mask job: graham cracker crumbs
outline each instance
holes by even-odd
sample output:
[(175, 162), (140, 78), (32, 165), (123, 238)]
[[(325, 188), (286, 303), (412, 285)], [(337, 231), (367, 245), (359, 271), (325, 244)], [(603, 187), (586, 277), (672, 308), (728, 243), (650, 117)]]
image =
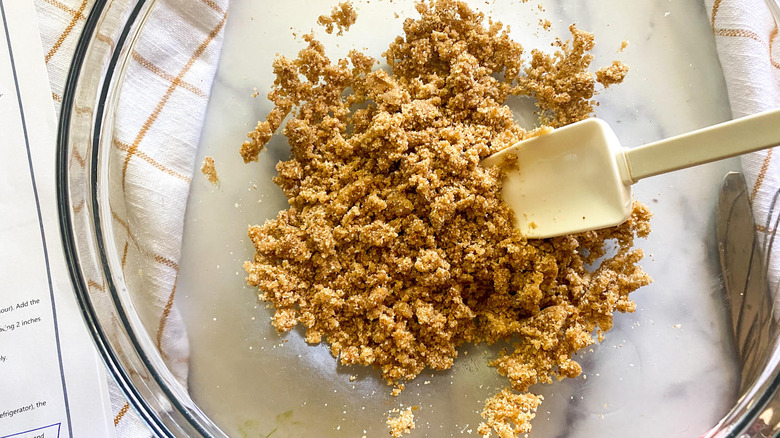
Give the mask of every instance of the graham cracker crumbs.
[[(291, 159), (278, 163), (274, 181), (284, 192), (291, 207), (248, 231), (257, 254), (244, 264), (248, 284), (259, 288), (259, 298), (274, 305), (273, 325), (283, 333), (302, 323), (309, 343), (328, 342), (332, 354), (344, 365), (372, 365), (395, 391), (426, 369), (450, 369), (463, 343), (517, 341), (513, 348), (503, 352), (491, 362), (519, 394), (503, 391), (486, 401), (483, 433), (530, 429), (530, 406), (542, 400), (527, 392), (530, 385), (578, 375), (581, 370), (573, 356), (612, 326), (613, 311), (632, 312), (635, 307), (628, 294), (651, 281), (638, 265), (643, 251), (633, 248), (634, 238), (648, 236), (650, 212), (636, 201), (630, 219), (618, 227), (542, 240), (526, 240), (513, 227), (513, 213), (501, 199), (502, 169), (480, 167), (480, 160), (524, 139), (592, 116), (596, 81), (590, 70), (594, 35), (570, 26), (571, 41), (557, 41), (555, 54), (531, 50), (530, 57), (499, 22), (491, 22), (459, 0), (436, 0), (416, 4), (420, 18), (404, 20), (404, 34), (391, 43), (384, 55), (390, 71), (375, 69), (376, 59), (354, 50), (335, 63), (326, 56), (324, 46), (310, 34), (303, 37), (308, 44), (294, 60), (280, 55), (274, 60), (275, 84), (268, 96), (275, 106), (240, 148), (245, 162), (254, 161), (286, 116), (291, 115), (283, 130), (291, 149)], [(536, 98), (541, 128), (529, 132), (518, 126), (506, 102), (509, 95)]]
[(405, 389), (405, 385), (403, 384), (399, 384), (395, 386), (391, 392), (392, 397), (393, 396), (397, 396), (401, 394)]
[(626, 49), (629, 44), (630, 43), (626, 40), (624, 40), (621, 42), (621, 46), (618, 52), (622, 52)]
[(555, 45), (560, 49), (553, 55), (535, 49), (531, 51), (530, 65), (526, 69), (526, 77), (520, 79), (520, 85), (527, 90), (526, 94), (535, 96), (542, 113), (540, 119), (541, 124), (556, 127), (564, 126), (591, 116), (594, 110), (595, 82), (592, 75), (587, 71), (594, 56), (590, 52), (595, 44), (593, 34), (577, 29), (575, 25), (569, 27), (572, 37), (572, 42), (557, 40)]
[(478, 432), (485, 437), (491, 437), (494, 430), (500, 438), (513, 438), (521, 434), (528, 434), (532, 428), (530, 423), (535, 417), (537, 408), (543, 400), (542, 396), (529, 393), (519, 394), (513, 393), (510, 388), (505, 388), (487, 401), (481, 415), (485, 421), (479, 425)]
[(409, 407), (403, 410), (395, 409), (390, 412), (397, 414), (395, 417), (389, 416), (386, 422), (388, 426), (391, 437), (400, 437), (405, 434), (409, 434), (415, 428), (414, 415), (412, 411), (412, 407)]
[(202, 173), (212, 185), (218, 186), (220, 182), (217, 173), (213, 157), (207, 156), (205, 158), (201, 168)]
[(540, 19), (539, 22), (539, 26), (543, 28), (544, 30), (548, 30), (551, 28), (552, 24), (549, 19)]
[(609, 66), (600, 68), (596, 72), (596, 80), (605, 87), (622, 82), (628, 72), (629, 68), (621, 62), (616, 60)]
[(349, 30), (350, 26), (356, 23), (357, 15), (351, 3), (347, 2), (341, 2), (332, 11), (330, 15), (322, 15), (318, 17), (317, 23), (325, 28), (326, 33), (332, 34), (336, 27), (338, 30), (337, 35), (342, 35), (345, 30)]

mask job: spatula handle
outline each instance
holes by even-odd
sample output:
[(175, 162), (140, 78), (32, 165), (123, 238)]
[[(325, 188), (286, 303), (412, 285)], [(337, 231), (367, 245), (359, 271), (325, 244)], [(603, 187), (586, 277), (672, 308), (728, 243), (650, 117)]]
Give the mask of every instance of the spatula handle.
[(618, 158), (627, 174), (623, 176), (632, 184), (644, 178), (719, 160), (780, 145), (780, 108), (726, 122), (702, 129), (630, 149), (624, 147), (622, 156)]

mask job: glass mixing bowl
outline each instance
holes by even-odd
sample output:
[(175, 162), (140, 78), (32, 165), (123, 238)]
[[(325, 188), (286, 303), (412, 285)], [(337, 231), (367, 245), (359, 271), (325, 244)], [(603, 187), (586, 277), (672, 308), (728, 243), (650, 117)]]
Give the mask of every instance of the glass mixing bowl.
[[(355, 0), (359, 21), (343, 36), (327, 35), (315, 25), (318, 15), (329, 13), (334, 4), (317, 0), (233, 0), (229, 9), (222, 54), (194, 162), (213, 155), (223, 179), (219, 190), (193, 175), (186, 215), (175, 305), (184, 320), (190, 351), (187, 385), (180, 383), (154, 342), (154, 329), (142, 316), (153, 303), (145, 300), (136, 277), (146, 268), (144, 259), (135, 260), (139, 273), (120, 270), (123, 249), (116, 241), (116, 233), (128, 232), (131, 238), (148, 231), (112, 220), (111, 208), (128, 202), (110, 188), (117, 185), (116, 154), (110, 154), (123, 85), (134, 79), (127, 67), (138, 39), (154, 39), (145, 23), (159, 3), (152, 0), (97, 0), (78, 45), (63, 100), (58, 145), (58, 188), (63, 238), (71, 274), (85, 318), (109, 371), (151, 430), (159, 436), (196, 436), (211, 437), (386, 436), (386, 412), (400, 406), (418, 406), (414, 436), (444, 437), (475, 433), (483, 400), (507, 384), (486, 362), (496, 348), (483, 345), (464, 347), (451, 371), (423, 373), (395, 398), (374, 370), (339, 367), (324, 345), (307, 346), (298, 330), (280, 337), (270, 325), (271, 310), (256, 301), (256, 291), (246, 286), (241, 264), (254, 255), (246, 233), (247, 225), (261, 223), (286, 206), (286, 200), (272, 181), (275, 163), (287, 155), (284, 137), (276, 136), (257, 164), (243, 165), (237, 151), (246, 134), (272, 107), (263, 97), (272, 86), (271, 62), (277, 52), (293, 57), (303, 43), (292, 35), (314, 29), (334, 58), (355, 47), (377, 57), (401, 28), (403, 18), (415, 16), (413, 2), (398, 0)], [(638, 244), (648, 254), (642, 265), (655, 282), (633, 293), (637, 312), (615, 316), (615, 326), (602, 341), (578, 356), (584, 370), (582, 377), (532, 388), (546, 398), (535, 418), (533, 436), (730, 436), (763, 436), (774, 415), (770, 401), (779, 382), (773, 343), (757, 381), (742, 390), (718, 258), (714, 227), (718, 189), (726, 171), (739, 169), (739, 161), (729, 160), (642, 181), (634, 194), (655, 212), (652, 235)], [(511, 26), (513, 36), (527, 47), (547, 48), (555, 36), (565, 38), (571, 22), (596, 34), (595, 65), (602, 67), (618, 57), (632, 68), (625, 82), (602, 92), (597, 114), (610, 123), (626, 146), (633, 146), (727, 120), (731, 116), (707, 12), (699, 2), (596, 0), (563, 4), (543, 1), (544, 14), (534, 1), (471, 1), (472, 6)], [(531, 120), (533, 108), (521, 101), (514, 108), (519, 121)], [(540, 30), (539, 19), (551, 20), (550, 32)], [(622, 40), (631, 42), (625, 51), (618, 53)], [(250, 97), (255, 87), (261, 98)]]

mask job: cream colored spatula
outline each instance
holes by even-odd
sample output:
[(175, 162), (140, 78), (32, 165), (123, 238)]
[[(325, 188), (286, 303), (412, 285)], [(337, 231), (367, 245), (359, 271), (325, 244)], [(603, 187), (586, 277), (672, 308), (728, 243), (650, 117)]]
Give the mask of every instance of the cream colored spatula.
[(557, 129), (549, 133), (516, 144), (483, 160), (482, 166), (492, 166), (501, 163), (508, 154), (515, 154), (520, 168), (508, 172), (504, 183), (502, 196), (515, 213), (517, 229), (527, 238), (544, 238), (604, 228), (620, 224), (630, 216), (632, 201), (631, 186), (640, 179), (780, 145), (780, 109), (738, 119), (634, 148), (623, 148), (607, 122), (592, 118)]

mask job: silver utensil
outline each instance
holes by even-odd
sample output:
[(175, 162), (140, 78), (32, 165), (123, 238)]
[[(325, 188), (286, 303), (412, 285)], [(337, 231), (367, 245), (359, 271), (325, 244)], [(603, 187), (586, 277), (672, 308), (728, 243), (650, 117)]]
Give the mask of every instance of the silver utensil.
[(720, 260), (731, 313), (733, 333), (741, 365), (741, 391), (754, 381), (757, 374), (762, 368), (762, 360), (772, 340), (770, 336), (776, 328), (772, 315), (772, 301), (768, 291), (767, 272), (764, 255), (755, 231), (755, 224), (744, 178), (740, 173), (732, 172), (726, 176), (720, 194), (717, 221), (717, 235)]
[[(756, 384), (757, 380), (765, 371), (775, 351), (778, 325), (774, 318), (773, 305), (774, 300), (768, 286), (767, 275), (768, 262), (774, 243), (775, 233), (769, 233), (762, 241), (758, 238), (745, 180), (742, 174), (733, 171), (726, 176), (720, 192), (716, 228), (718, 247), (726, 294), (723, 299), (730, 312), (735, 346), (738, 354), (741, 379), (739, 392), (741, 400), (749, 400), (753, 406), (748, 408), (753, 414), (753, 418), (739, 435), (732, 435), (744, 438), (776, 436), (780, 431), (780, 398), (775, 394), (776, 388), (768, 391), (764, 384)], [(780, 191), (770, 206), (769, 222), (775, 216), (774, 211), (780, 207)], [(778, 224), (768, 223), (764, 227), (769, 230), (776, 229)]]

